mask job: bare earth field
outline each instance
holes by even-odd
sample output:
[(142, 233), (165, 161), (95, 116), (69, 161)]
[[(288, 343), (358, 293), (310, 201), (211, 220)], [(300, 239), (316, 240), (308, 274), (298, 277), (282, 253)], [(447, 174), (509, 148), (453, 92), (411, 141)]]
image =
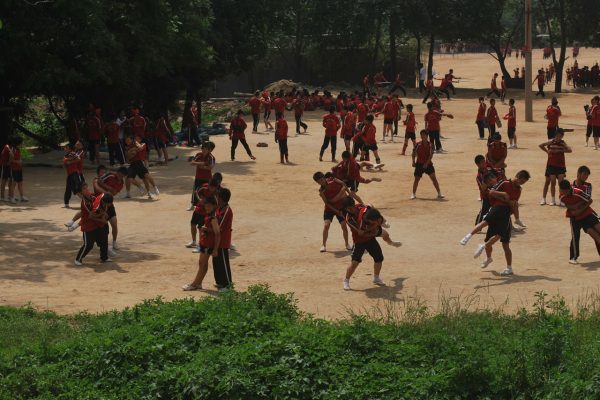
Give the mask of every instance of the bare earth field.
[[(389, 301), (399, 305), (409, 297), (417, 296), (436, 309), (441, 297), (474, 295), (481, 306), (506, 304), (506, 311), (532, 304), (534, 292), (561, 293), (571, 304), (598, 288), (600, 261), (590, 238), (582, 233), (581, 265), (568, 264), (570, 229), (562, 208), (538, 205), (543, 184), (546, 156), (537, 146), (546, 139), (544, 113), (550, 98), (534, 100), (534, 123), (525, 123), (522, 93), (508, 93), (517, 99), (519, 150), (509, 150), (507, 176), (523, 168), (531, 171), (532, 179), (523, 187), (521, 218), (529, 226), (525, 233), (512, 236), (514, 277), (500, 277), (499, 272), (506, 266), (500, 246), (495, 249), (493, 263), (483, 272), (472, 253), (484, 235), (477, 235), (465, 248), (457, 243), (472, 225), (479, 206), (473, 157), (485, 151), (485, 142), (476, 139), (477, 96), (481, 96), (498, 64), (488, 55), (436, 56), (435, 68), (439, 73), (453, 67), (456, 75), (474, 79), (457, 84), (458, 98), (443, 103), (443, 109), (455, 115), (455, 120), (442, 120), (443, 145), (447, 153), (433, 157), (445, 200), (439, 202), (428, 178), (422, 179), (417, 200), (409, 200), (413, 176), (410, 157), (400, 155), (401, 144), (380, 144), (381, 159), (386, 165), (382, 173), (363, 173), (367, 177), (376, 175), (384, 181), (361, 186), (358, 194), (381, 210), (391, 224), (390, 235), (404, 244), (398, 249), (382, 245), (385, 257), (382, 277), (389, 285), (383, 288), (371, 285), (372, 263), (367, 255), (352, 280), (353, 292), (342, 291), (342, 277), (350, 260), (337, 223), (332, 225), (327, 253), (320, 254), (323, 206), (311, 174), (329, 170), (334, 164), (317, 160), (323, 134), (320, 111), (307, 113), (308, 134), (289, 138), (291, 165), (278, 165), (278, 152), (272, 134), (246, 135), (258, 161), (250, 162), (240, 146), (236, 162), (229, 162), (229, 140), (224, 136), (215, 137), (217, 170), (224, 174), (224, 186), (231, 188), (234, 214), (234, 241), (238, 251), (231, 260), (236, 289), (245, 290), (250, 284), (267, 283), (277, 292), (295, 292), (301, 308), (322, 317), (337, 318), (346, 315), (348, 309), (361, 310)], [(185, 160), (194, 150), (170, 148), (171, 153), (180, 156), (167, 167), (159, 166), (152, 168), (162, 194), (156, 202), (142, 198), (120, 199), (116, 202), (122, 249), (112, 264), (99, 264), (96, 248), (88, 255), (82, 268), (72, 264), (81, 242), (81, 232), (68, 233), (62, 224), (77, 211), (61, 209), (66, 174), (59, 168), (25, 167), (27, 203), (13, 206), (0, 202), (0, 305), (33, 305), (63, 313), (119, 309), (159, 295), (169, 300), (177, 297), (215, 295), (215, 291), (181, 292), (181, 285), (192, 280), (197, 267), (197, 256), (183, 246), (189, 239), (190, 212), (185, 211), (192, 187), (194, 169)], [(559, 100), (563, 113), (561, 127), (576, 129), (564, 138), (575, 150), (567, 155), (568, 179), (573, 179), (577, 167), (584, 164), (592, 168), (591, 183), (600, 189), (599, 151), (584, 147), (585, 120), (582, 106), (592, 97), (592, 92), (561, 94)], [(425, 108), (412, 90), (404, 104), (413, 102), (421, 128)], [(582, 49), (579, 64), (590, 64), (600, 57), (600, 50)], [(29, 162), (60, 162), (61, 154), (57, 152), (40, 156)], [(535, 52), (534, 66), (542, 65), (541, 52)], [(204, 286), (212, 289), (213, 278), (210, 270)], [(513, 59), (508, 62), (509, 70), (523, 63)], [(268, 142), (269, 148), (256, 148), (258, 141)], [(86, 177), (90, 182), (94, 172), (87, 168)], [(501, 116), (509, 107), (498, 105)], [(291, 131), (294, 117), (288, 113)], [(378, 134), (383, 122), (377, 118)]]

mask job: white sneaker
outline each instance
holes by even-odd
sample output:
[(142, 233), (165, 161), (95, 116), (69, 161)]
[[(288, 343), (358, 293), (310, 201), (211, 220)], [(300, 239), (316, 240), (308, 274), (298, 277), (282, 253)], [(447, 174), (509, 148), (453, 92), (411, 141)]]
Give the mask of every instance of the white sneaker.
[(552, 206), (556, 206), (557, 204), (555, 200), (551, 200), (553, 201), (549, 204)]
[(394, 247), (401, 247), (402, 245), (403, 244), (399, 241), (390, 241), (392, 242), (388, 242), (388, 244)]
[(546, 205), (547, 203), (545, 198), (543, 198), (540, 202), (539, 204), (542, 205)]
[(236, 247), (234, 243), (231, 243), (230, 246), (230, 250), (235, 251), (236, 249)]
[(65, 204), (61, 207), (63, 208), (67, 208), (68, 210), (69, 206), (68, 204)]
[(507, 267), (499, 274), (502, 276), (508, 276), (513, 275), (513, 272), (512, 267)]
[(346, 290), (351, 290), (349, 282), (349, 279), (344, 279), (343, 282), (343, 289)]
[(195, 248), (197, 245), (195, 241), (191, 241), (184, 246), (187, 248)]
[(160, 195), (160, 191), (159, 191), (158, 187), (155, 186), (154, 188), (156, 196), (159, 196)]
[(22, 202), (27, 202), (30, 200), (27, 198), (28, 197), (22, 196), (20, 200)]
[(16, 198), (12, 197), (14, 198), (9, 198), (9, 202), (13, 204), (16, 204), (17, 202)]
[(416, 194), (412, 193), (414, 194), (411, 194), (410, 199), (411, 200), (417, 199), (416, 198)]
[(440, 192), (441, 193), (438, 193), (437, 197), (438, 199), (442, 199), (446, 197)]
[(74, 264), (77, 266), (81, 266), (83, 265), (82, 261), (80, 261), (76, 259), (75, 261), (74, 259)]
[(190, 211), (194, 210), (194, 206), (192, 203), (186, 210), (186, 211)]
[(115, 250), (119, 250), (120, 248), (120, 247), (117, 242), (118, 241), (113, 241), (112, 246), (113, 249)]
[(486, 259), (482, 262), (480, 266), (482, 269), (487, 267), (491, 262), (492, 264), (493, 259), (492, 258), (488, 258)]
[(326, 247), (325, 246), (321, 246), (320, 251), (321, 252), (326, 252)]
[(353, 250), (353, 246), (349, 244), (347, 245), (346, 246), (346, 250), (351, 251)]
[(378, 276), (377, 276), (373, 278), (373, 282), (375, 285), (382, 286), (386, 286), (385, 282)]
[(480, 244), (476, 250), (474, 254), (474, 258), (478, 258), (483, 252), (485, 249), (485, 244)]
[(201, 250), (200, 246), (196, 246), (192, 251), (192, 253), (200, 253), (201, 251)]
[(573, 258), (569, 260), (569, 263), (574, 265), (578, 265), (579, 263), (577, 259), (575, 258)]
[(112, 259), (108, 258), (104, 260), (100, 259), (100, 262), (103, 263), (108, 263), (112, 262)]
[(107, 252), (107, 253), (110, 257), (114, 257), (118, 255), (117, 254), (114, 250), (109, 248)]
[(191, 291), (202, 290), (202, 286), (201, 285), (195, 286), (190, 283), (187, 284), (183, 286), (182, 285), (182, 290), (185, 291)]
[(466, 245), (471, 238), (472, 236), (469, 232), (467, 235), (460, 240), (460, 244), (464, 246), (465, 245)]
[(516, 219), (515, 221), (515, 225), (517, 225), (521, 227), (521, 228), (525, 228), (527, 227), (520, 219)]

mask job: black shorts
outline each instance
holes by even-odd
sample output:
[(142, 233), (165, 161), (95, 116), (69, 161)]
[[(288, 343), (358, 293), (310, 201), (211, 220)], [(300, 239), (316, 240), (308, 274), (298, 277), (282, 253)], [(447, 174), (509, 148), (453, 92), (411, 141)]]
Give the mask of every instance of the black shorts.
[(114, 206), (115, 205), (110, 205), (107, 210), (107, 215), (109, 220), (114, 217), (116, 217), (116, 210)]
[(578, 221), (576, 221), (579, 225), (586, 233), (588, 229), (593, 229), (596, 225), (600, 223), (600, 219), (596, 213), (594, 213), (589, 215), (583, 219)]
[(341, 216), (336, 214), (332, 211), (328, 209), (324, 211), (323, 217), (324, 221), (326, 220), (333, 221), (334, 216), (336, 219), (337, 217), (338, 222), (342, 223), (344, 220), (345, 219)]
[(565, 175), (566, 173), (566, 169), (565, 167), (547, 166), (546, 169), (545, 176), (548, 177), (552, 175), (554, 176)]
[(81, 188), (83, 183), (85, 182), (83, 175), (78, 172), (75, 172), (70, 174), (67, 178), (68, 184), (71, 189), (73, 194), (76, 194), (81, 192)]
[(557, 127), (547, 127), (547, 135), (548, 139), (554, 139), (556, 132)]
[(488, 227), (485, 240), (486, 242), (495, 235), (499, 235), (502, 243), (509, 243), (510, 241), (512, 226), (510, 219), (510, 208), (505, 206), (501, 206), (499, 207), (492, 207), (484, 217), (484, 220), (488, 222)]
[(425, 167), (420, 163), (416, 163), (415, 165), (414, 176), (417, 177), (422, 177), (423, 173), (430, 175), (435, 173), (435, 170), (432, 164), (430, 163)]
[(166, 143), (161, 140), (155, 137), (154, 142), (155, 149), (162, 149), (166, 148)]
[(346, 141), (351, 141), (354, 135), (352, 134), (344, 134), (343, 139)]
[(272, 111), (264, 111), (263, 118), (266, 120), (270, 118), (271, 112)]
[(353, 192), (357, 192), (358, 190), (359, 182), (355, 180), (345, 180), (344, 182), (348, 189)]
[(199, 249), (200, 249), (200, 253), (207, 254), (211, 254), (213, 250), (213, 248), (209, 248), (204, 246), (200, 246)]
[(394, 123), (394, 119), (384, 119), (384, 125), (392, 125)]
[(368, 241), (364, 243), (354, 243), (354, 247), (351, 256), (351, 260), (359, 263), (362, 262), (362, 257), (365, 251), (372, 257), (375, 263), (383, 262), (384, 258), (381, 248), (379, 244), (375, 238), (373, 238)]
[(144, 179), (144, 176), (149, 172), (142, 161), (138, 160), (137, 160), (130, 164), (130, 165), (128, 169), (128, 178), (135, 178), (137, 175), (140, 179)]
[(592, 127), (593, 137), (600, 137), (600, 126), (594, 126)]
[(196, 213), (198, 212), (193, 212), (190, 223), (193, 225), (203, 225), (204, 223), (204, 214)]
[(405, 139), (409, 139), (416, 140), (416, 136), (415, 132), (411, 132), (407, 131), (405, 133)]
[(591, 136), (593, 131), (593, 127), (591, 125), (587, 125), (586, 128), (586, 137), (590, 137)]
[(22, 182), (23, 180), (23, 174), (22, 170), (12, 170), (11, 168), (11, 175), (10, 175), (13, 182)]
[(13, 179), (11, 177), (11, 170), (10, 166), (6, 165), (4, 165), (0, 167), (0, 178), (3, 180)]
[(507, 130), (507, 132), (509, 139), (514, 139), (516, 130), (516, 127), (508, 127)]
[(362, 149), (362, 150), (366, 152), (369, 151), (377, 151), (378, 149), (378, 148), (377, 144), (363, 144)]

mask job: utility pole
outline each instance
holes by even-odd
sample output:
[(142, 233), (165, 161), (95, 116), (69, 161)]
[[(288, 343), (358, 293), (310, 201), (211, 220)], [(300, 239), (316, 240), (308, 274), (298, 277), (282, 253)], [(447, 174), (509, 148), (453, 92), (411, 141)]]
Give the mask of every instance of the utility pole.
[(532, 0), (525, 0), (525, 67), (526, 71), (524, 79), (525, 99), (525, 120), (528, 122), (533, 122), (532, 95), (532, 25)]

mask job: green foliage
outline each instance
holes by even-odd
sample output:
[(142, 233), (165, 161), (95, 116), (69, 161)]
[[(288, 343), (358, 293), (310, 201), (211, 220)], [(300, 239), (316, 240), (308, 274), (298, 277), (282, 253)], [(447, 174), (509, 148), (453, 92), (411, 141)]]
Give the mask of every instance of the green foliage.
[[(0, 398), (23, 399), (150, 399), (158, 398), (181, 399), (285, 399), (366, 399), (552, 398), (598, 398), (600, 394), (599, 310), (587, 312), (585, 317), (574, 317), (560, 298), (538, 293), (534, 311), (521, 310), (515, 317), (489, 311), (467, 312), (455, 306), (449, 313), (403, 322), (381, 322), (362, 315), (334, 322), (320, 320), (298, 312), (293, 296), (273, 294), (264, 286), (253, 286), (245, 293), (229, 292), (214, 298), (177, 300), (170, 302), (155, 299), (122, 311), (90, 316), (63, 317), (29, 308), (0, 308)], [(414, 304), (419, 309), (403, 315), (423, 314), (422, 304)]]

